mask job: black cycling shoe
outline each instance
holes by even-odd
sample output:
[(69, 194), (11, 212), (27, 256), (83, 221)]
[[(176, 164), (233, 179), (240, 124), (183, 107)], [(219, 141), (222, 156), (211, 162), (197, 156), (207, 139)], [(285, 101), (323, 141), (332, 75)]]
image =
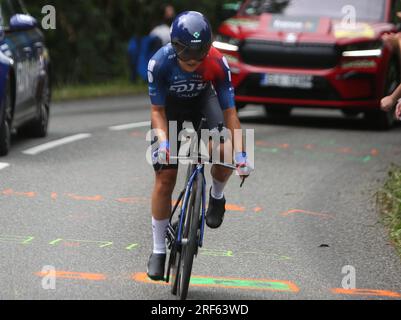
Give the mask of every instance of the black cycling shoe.
[(147, 276), (152, 280), (156, 281), (160, 281), (164, 280), (165, 264), (166, 258), (166, 254), (154, 254), (154, 253), (150, 256), (147, 268)]
[(215, 229), (219, 228), (223, 222), (224, 218), (225, 210), (226, 199), (224, 197), (221, 199), (214, 199), (211, 194), (211, 190), (210, 188), (209, 204), (208, 209), (206, 213), (206, 223), (210, 228)]

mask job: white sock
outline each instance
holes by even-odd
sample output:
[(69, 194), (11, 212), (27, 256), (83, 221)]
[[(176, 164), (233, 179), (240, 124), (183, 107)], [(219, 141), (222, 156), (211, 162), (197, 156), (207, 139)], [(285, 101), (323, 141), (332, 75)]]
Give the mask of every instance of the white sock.
[(165, 243), (166, 231), (169, 223), (169, 219), (163, 220), (157, 220), (152, 217), (153, 240), (153, 253), (158, 254), (166, 254), (166, 241)]
[(211, 194), (213, 198), (218, 200), (223, 199), (224, 195), (223, 191), (228, 181), (224, 182), (225, 183), (220, 182), (213, 178)]

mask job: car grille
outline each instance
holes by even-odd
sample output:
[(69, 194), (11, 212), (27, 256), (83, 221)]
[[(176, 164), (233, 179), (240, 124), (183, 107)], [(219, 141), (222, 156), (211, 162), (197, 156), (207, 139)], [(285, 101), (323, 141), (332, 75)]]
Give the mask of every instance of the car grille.
[(265, 87), (260, 84), (262, 76), (261, 74), (250, 74), (241, 84), (236, 90), (236, 95), (241, 96), (249, 96), (267, 98), (285, 98), (307, 100), (341, 100), (341, 96), (337, 92), (324, 77), (315, 76), (313, 80), (313, 89), (286, 88), (276, 87), (275, 86), (269, 87)]
[(291, 44), (276, 42), (249, 39), (244, 42), (241, 47), (240, 52), (241, 57), (244, 62), (251, 65), (279, 67), (303, 68), (316, 69), (325, 69), (334, 67), (339, 63), (340, 54), (336, 45), (332, 44), (301, 43)]

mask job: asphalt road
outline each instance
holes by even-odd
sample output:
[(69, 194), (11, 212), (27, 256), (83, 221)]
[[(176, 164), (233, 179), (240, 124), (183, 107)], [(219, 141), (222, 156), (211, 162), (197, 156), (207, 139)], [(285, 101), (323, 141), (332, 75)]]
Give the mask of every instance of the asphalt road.
[[(229, 206), (223, 226), (217, 230), (206, 229), (204, 248), (194, 262), (193, 282), (188, 299), (401, 299), (401, 264), (376, 211), (374, 194), (383, 183), (391, 163), (400, 162), (401, 156), (400, 126), (389, 132), (372, 131), (361, 119), (349, 120), (336, 113), (296, 111), (290, 120), (267, 121), (258, 107), (249, 107), (242, 112), (241, 118), (244, 128), (255, 129), (255, 173), (240, 190), (238, 177), (233, 177), (225, 191)], [(148, 282), (143, 276), (152, 246), (150, 207), (153, 173), (144, 156), (148, 145), (145, 139), (149, 110), (147, 97), (128, 97), (117, 99), (90, 100), (53, 105), (49, 137), (37, 140), (14, 137), (11, 155), (0, 159), (0, 299), (173, 299), (168, 286)], [(58, 141), (67, 137), (74, 137), (67, 143), (49, 149), (35, 148), (49, 142)], [(56, 282), (46, 277), (48, 267), (56, 269)], [(123, 130), (111, 127), (136, 122), (136, 127)], [(356, 289), (344, 290), (344, 285), (354, 284), (348, 278), (354, 275)], [(178, 185), (182, 185), (183, 176), (181, 172)]]

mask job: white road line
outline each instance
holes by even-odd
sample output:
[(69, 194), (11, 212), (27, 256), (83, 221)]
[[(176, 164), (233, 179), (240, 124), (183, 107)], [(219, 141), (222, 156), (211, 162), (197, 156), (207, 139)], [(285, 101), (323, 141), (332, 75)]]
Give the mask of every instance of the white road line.
[(8, 163), (0, 163), (0, 170), (4, 169), (10, 166)]
[(74, 142), (80, 140), (88, 138), (92, 136), (91, 134), (79, 134), (58, 140), (57, 140), (37, 146), (24, 151), (22, 153), (29, 155), (36, 155), (43, 152), (53, 148), (59, 147), (59, 146)]
[(254, 110), (250, 111), (241, 111), (237, 114), (239, 114), (239, 116), (243, 116), (247, 117), (252, 116), (259, 116), (263, 114), (264, 113), (260, 110)]
[(145, 121), (147, 122), (142, 122), (127, 124), (115, 126), (109, 127), (109, 130), (114, 131), (119, 131), (128, 130), (136, 128), (146, 127), (150, 127), (151, 123), (150, 121)]

